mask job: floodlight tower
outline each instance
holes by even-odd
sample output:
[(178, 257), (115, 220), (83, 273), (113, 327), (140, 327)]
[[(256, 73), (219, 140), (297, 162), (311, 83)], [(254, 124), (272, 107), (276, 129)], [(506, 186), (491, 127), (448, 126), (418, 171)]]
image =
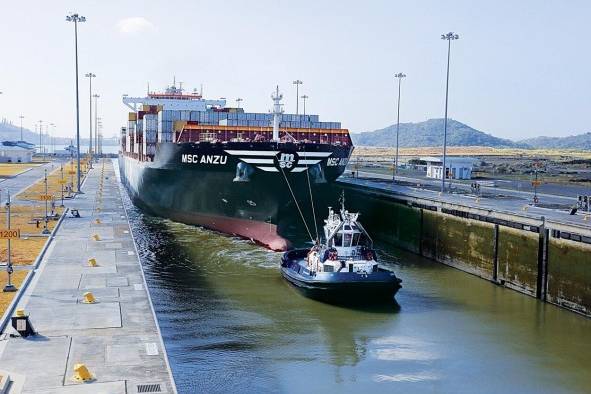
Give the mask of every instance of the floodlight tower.
[(95, 116), (95, 129), (94, 133), (95, 139), (95, 153), (98, 153), (98, 102), (99, 94), (95, 94), (92, 96), (95, 100), (95, 112), (94, 110)]
[(293, 81), (293, 84), (296, 85), (296, 116), (299, 112), (299, 85), (303, 84), (303, 81), (299, 80), (297, 80)]
[(20, 140), (23, 141), (23, 122), (24, 116), (22, 115), (19, 116), (20, 122)]
[(444, 131), (443, 151), (442, 170), (442, 175), (441, 192), (445, 192), (446, 167), (446, 159), (447, 137), (448, 106), (448, 99), (449, 75), (450, 61), (451, 41), (459, 39), (459, 35), (449, 31), (449, 33), (441, 35), (441, 39), (449, 41), (448, 42), (447, 71), (446, 76), (446, 83), (445, 106)]
[(310, 97), (306, 95), (302, 95), (301, 97), (303, 101), (303, 113), (304, 117), (306, 113), (306, 100)]
[[(92, 72), (85, 74), (85, 77), (89, 78), (89, 152), (89, 156), (90, 168), (92, 168), (92, 161), (93, 153), (92, 149), (93, 145), (92, 128), (92, 96), (93, 98), (92, 91), (92, 78), (94, 78), (97, 76), (93, 73)], [(96, 145), (95, 148), (96, 150)]]
[(75, 43), (75, 74), (76, 88), (76, 133), (77, 147), (76, 151), (77, 155), (77, 189), (78, 193), (82, 194), (81, 187), (80, 155), (80, 132), (79, 99), (79, 86), (78, 55), (78, 35), (77, 31), (78, 23), (86, 22), (86, 18), (76, 13), (66, 16), (66, 21), (74, 23)]
[(399, 137), (400, 115), (400, 110), (401, 88), (401, 80), (407, 76), (402, 73), (398, 73), (393, 76), (398, 79), (398, 93), (397, 112), (397, 116), (396, 139), (396, 147), (395, 158), (393, 178), (393, 183), (397, 179), (395, 179), (398, 174), (399, 156)]

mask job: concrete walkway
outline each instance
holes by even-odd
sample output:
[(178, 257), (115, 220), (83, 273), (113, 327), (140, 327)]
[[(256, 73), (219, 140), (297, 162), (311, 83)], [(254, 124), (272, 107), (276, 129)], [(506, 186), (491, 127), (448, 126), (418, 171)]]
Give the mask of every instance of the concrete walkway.
[[(89, 175), (83, 187), (84, 193), (68, 203), (68, 208), (79, 208), (82, 218), (67, 217), (62, 223), (31, 283), (17, 306), (25, 309), (39, 335), (31, 339), (13, 338), (6, 334), (15, 333), (10, 327), (0, 340), (0, 370), (8, 372), (15, 382), (9, 393), (135, 393), (142, 392), (176, 393), (175, 387), (131, 233), (111, 159), (104, 161), (104, 184), (101, 198), (100, 190), (102, 164), (96, 165)], [(74, 375), (73, 366), (84, 362), (95, 378), (91, 383), (77, 383), (70, 378)], [(99, 302), (93, 304), (82, 303), (83, 294), (90, 290)], [(96, 258), (99, 267), (88, 267), (88, 258)], [(147, 391), (140, 385), (151, 385), (152, 391)], [(96, 234), (101, 238), (97, 241), (91, 237)]]

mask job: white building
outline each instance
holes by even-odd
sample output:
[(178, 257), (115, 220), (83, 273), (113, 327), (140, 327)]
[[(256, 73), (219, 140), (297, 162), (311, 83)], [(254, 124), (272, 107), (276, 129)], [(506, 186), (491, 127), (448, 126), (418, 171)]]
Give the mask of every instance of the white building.
[(14, 145), (7, 145), (3, 142), (0, 146), (0, 163), (27, 163), (32, 161), (33, 150)]
[[(446, 179), (471, 179), (471, 175), (472, 169), (475, 159), (466, 157), (458, 157), (448, 156), (446, 159)], [(421, 157), (420, 160), (427, 162), (427, 177), (438, 179), (442, 179), (443, 170), (442, 159), (441, 157)]]

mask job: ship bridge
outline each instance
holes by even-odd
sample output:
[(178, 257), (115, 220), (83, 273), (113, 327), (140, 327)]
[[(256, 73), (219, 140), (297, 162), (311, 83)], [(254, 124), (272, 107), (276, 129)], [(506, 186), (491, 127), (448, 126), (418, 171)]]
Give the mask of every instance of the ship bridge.
[(205, 111), (209, 108), (214, 107), (225, 107), (227, 101), (222, 99), (218, 100), (206, 100), (197, 95), (177, 94), (179, 95), (171, 95), (164, 93), (160, 94), (150, 94), (146, 97), (132, 97), (125, 95), (122, 98), (123, 103), (129, 108), (135, 112), (144, 105), (149, 105), (162, 106), (163, 109), (168, 110), (195, 111)]

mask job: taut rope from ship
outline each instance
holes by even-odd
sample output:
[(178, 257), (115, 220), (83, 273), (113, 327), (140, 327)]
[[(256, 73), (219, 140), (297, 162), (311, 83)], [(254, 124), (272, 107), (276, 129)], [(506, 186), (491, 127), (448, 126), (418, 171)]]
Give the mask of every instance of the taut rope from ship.
[(284, 172), (283, 168), (280, 168), (282, 174), (285, 180), (292, 197), (293, 201), (294, 201), (300, 215), (304, 224), (311, 241), (312, 241), (313, 244), (315, 242), (310, 231), (306, 221), (298, 203), (294, 193), (293, 192), (290, 184)]
[[(319, 239), (317, 222), (315, 214), (315, 209), (313, 197), (310, 180), (309, 173), (309, 166), (310, 165), (306, 164), (306, 173), (309, 191), (311, 203), (313, 217), (316, 236), (316, 242), (319, 242)], [(307, 160), (307, 156), (305, 150), (304, 152), (304, 156)]]

